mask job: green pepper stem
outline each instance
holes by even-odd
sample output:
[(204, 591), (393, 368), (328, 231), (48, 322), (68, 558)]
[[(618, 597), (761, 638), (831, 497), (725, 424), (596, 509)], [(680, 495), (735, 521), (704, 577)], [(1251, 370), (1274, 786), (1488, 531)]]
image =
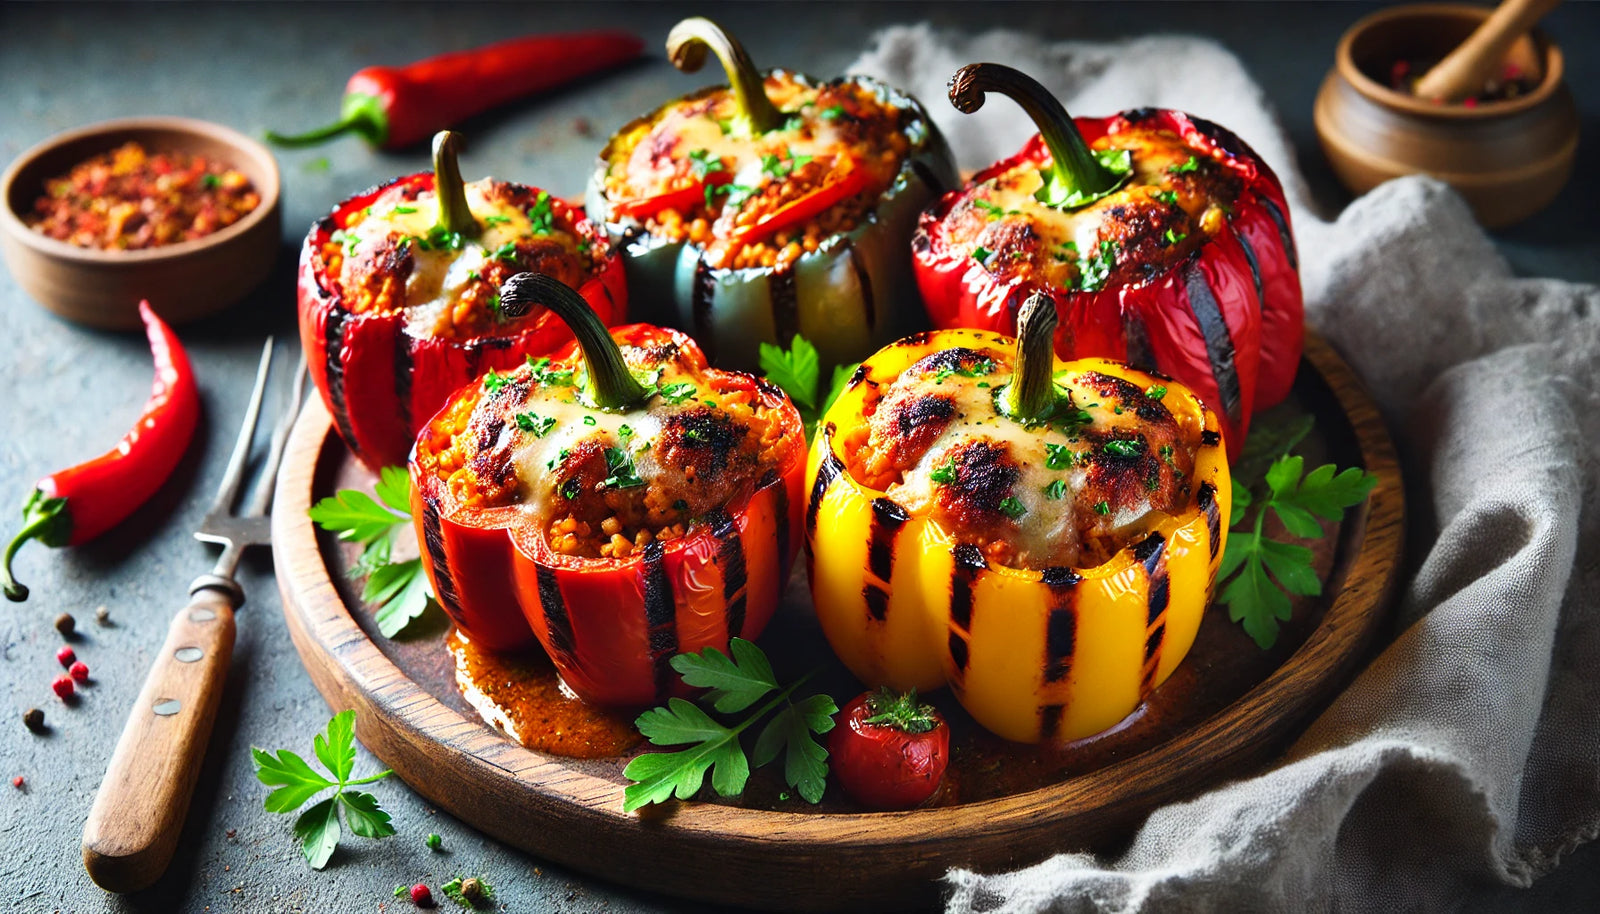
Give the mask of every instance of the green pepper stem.
[(692, 17), (683, 20), (673, 27), (667, 39), (666, 50), (675, 67), (686, 73), (696, 72), (704, 65), (707, 48), (720, 59), (735, 95), (738, 111), (733, 120), (734, 134), (748, 137), (757, 136), (777, 128), (783, 121), (783, 116), (771, 102), (764, 91), (764, 79), (741, 44), (711, 20), (701, 17)]
[(1013, 379), (999, 394), (999, 407), (1008, 418), (1025, 423), (1041, 422), (1049, 418), (1055, 407), (1054, 376), (1054, 334), (1058, 321), (1054, 300), (1046, 293), (1040, 290), (1032, 294), (1023, 305), (1019, 314)]
[(432, 147), (435, 187), (439, 208), (438, 226), (448, 232), (458, 233), (463, 237), (476, 237), (482, 229), (471, 213), (458, 163), (458, 148), (462, 139), (460, 134), (445, 129), (434, 135)]
[(1037, 127), (1052, 157), (1052, 167), (1042, 170), (1043, 185), (1035, 197), (1050, 206), (1064, 206), (1076, 193), (1084, 204), (1116, 188), (1124, 178), (1109, 170), (1096, 159), (1069, 114), (1058, 100), (1034, 79), (1011, 67), (992, 63), (974, 63), (959, 69), (949, 81), (949, 97), (954, 107), (966, 114), (974, 113), (984, 105), (986, 91), (994, 91), (1011, 98), (1021, 106)]
[(624, 411), (642, 406), (652, 395), (631, 373), (610, 333), (582, 296), (561, 281), (544, 274), (524, 272), (509, 277), (500, 287), (501, 311), (512, 318), (525, 315), (534, 304), (544, 305), (567, 325), (577, 340), (587, 365), (587, 395), (595, 407), (609, 411)]
[(371, 95), (360, 93), (351, 93), (344, 96), (340, 119), (329, 125), (299, 134), (286, 135), (269, 130), (264, 133), (269, 142), (288, 147), (301, 147), (315, 145), (348, 132), (355, 132), (374, 145), (382, 145), (388, 138), (388, 120), (380, 99)]
[(40, 489), (34, 488), (23, 505), (23, 527), (9, 543), (0, 562), (0, 578), (6, 597), (13, 602), (26, 601), (30, 590), (14, 578), (11, 568), (14, 557), (21, 546), (30, 540), (37, 539), (54, 546), (65, 545), (70, 537), (71, 521), (65, 497), (46, 497)]

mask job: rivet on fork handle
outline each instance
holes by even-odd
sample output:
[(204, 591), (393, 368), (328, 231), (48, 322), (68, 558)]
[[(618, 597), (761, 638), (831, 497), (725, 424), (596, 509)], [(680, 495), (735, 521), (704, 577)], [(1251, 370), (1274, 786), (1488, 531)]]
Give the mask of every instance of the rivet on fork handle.
[(96, 884), (112, 892), (132, 892), (149, 886), (165, 871), (179, 838), (215, 719), (235, 642), (234, 604), (231, 592), (206, 586), (196, 592), (191, 603), (174, 616), (167, 637), (130, 714), (84, 828), (82, 852), (85, 868)]

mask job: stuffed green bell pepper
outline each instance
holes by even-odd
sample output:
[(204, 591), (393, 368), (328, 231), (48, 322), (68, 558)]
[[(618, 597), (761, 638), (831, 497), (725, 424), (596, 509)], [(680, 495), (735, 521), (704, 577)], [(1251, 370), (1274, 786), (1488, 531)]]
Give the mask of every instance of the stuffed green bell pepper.
[(709, 87), (665, 105), (619, 130), (602, 152), (587, 195), (588, 212), (623, 248), (632, 304), (639, 319), (678, 326), (691, 334), (714, 361), (727, 367), (753, 368), (762, 342), (788, 344), (797, 332), (814, 342), (824, 362), (852, 363), (925, 323), (911, 268), (910, 242), (920, 212), (958, 182), (951, 153), (921, 105), (910, 96), (866, 77), (851, 76), (823, 82), (781, 69), (758, 73), (741, 45), (711, 21), (694, 17), (678, 24), (668, 37), (667, 50), (677, 68), (692, 73), (714, 52), (726, 69), (731, 86)]

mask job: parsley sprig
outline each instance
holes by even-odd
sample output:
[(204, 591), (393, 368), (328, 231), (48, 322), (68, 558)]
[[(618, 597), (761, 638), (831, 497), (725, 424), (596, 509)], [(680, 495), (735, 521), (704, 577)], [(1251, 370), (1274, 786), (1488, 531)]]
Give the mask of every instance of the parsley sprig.
[[(1265, 535), (1264, 526), (1269, 511), (1276, 516), (1290, 535), (1304, 539), (1318, 539), (1326, 534), (1319, 519), (1338, 522), (1346, 510), (1364, 501), (1378, 480), (1355, 466), (1341, 471), (1329, 463), (1305, 472), (1305, 458), (1287, 453), (1311, 428), (1308, 417), (1278, 433), (1267, 433), (1258, 447), (1248, 447), (1234, 470), (1232, 496), (1235, 517), (1218, 573), (1218, 582), (1225, 582), (1217, 600), (1228, 606), (1230, 619), (1240, 624), (1262, 650), (1275, 645), (1281, 622), (1291, 618), (1291, 595), (1317, 596), (1323, 587), (1313, 565), (1314, 552), (1304, 545), (1276, 540)], [(1248, 481), (1259, 477), (1262, 491), (1254, 492)]]
[(253, 746), (251, 750), (258, 780), (275, 788), (263, 801), (266, 811), (283, 814), (292, 812), (323, 791), (332, 787), (334, 794), (314, 804), (298, 817), (293, 827), (304, 856), (313, 869), (323, 869), (341, 837), (339, 810), (344, 809), (344, 822), (359, 837), (382, 838), (395, 834), (390, 815), (380, 808), (375, 795), (347, 788), (374, 782), (392, 774), (390, 769), (359, 779), (352, 778), (355, 759), (353, 727), (355, 712), (349, 709), (332, 717), (325, 731), (314, 738), (315, 756), (334, 779), (326, 778), (290, 749), (280, 749), (274, 754)]
[(343, 489), (321, 500), (307, 511), (310, 518), (324, 530), (337, 533), (340, 539), (364, 544), (364, 548), (357, 562), (350, 569), (351, 578), (366, 577), (361, 599), (375, 606), (374, 620), (385, 637), (395, 637), (413, 620), (421, 616), (433, 600), (420, 558), (399, 562), (390, 561), (395, 537), (411, 527), (409, 474), (404, 467), (384, 467), (374, 490), (378, 500), (357, 489)]
[(860, 364), (834, 365), (830, 386), (819, 407), (818, 402), (820, 371), (819, 357), (813, 343), (797, 333), (789, 348), (763, 342), (760, 346), (759, 359), (760, 368), (767, 379), (782, 389), (797, 406), (804, 421), (808, 441), (818, 421), (831, 407)]
[[(764, 653), (754, 643), (734, 637), (728, 655), (714, 648), (673, 656), (671, 663), (687, 685), (708, 690), (695, 702), (672, 697), (666, 706), (644, 712), (635, 722), (641, 733), (656, 746), (689, 746), (683, 750), (638, 754), (622, 772), (631, 782), (624, 790), (624, 810), (628, 812), (673, 798), (691, 799), (701, 788), (709, 771), (712, 788), (724, 798), (741, 794), (752, 767), (762, 767), (783, 755), (785, 781), (810, 803), (820, 802), (828, 773), (826, 748), (813, 737), (831, 731), (837, 707), (828, 695), (813, 695), (795, 702), (791, 696), (809, 676), (781, 689)], [(767, 718), (748, 757), (741, 741), (741, 733)], [(732, 725), (719, 720), (700, 705), (722, 716), (739, 714), (776, 691), (774, 696)]]

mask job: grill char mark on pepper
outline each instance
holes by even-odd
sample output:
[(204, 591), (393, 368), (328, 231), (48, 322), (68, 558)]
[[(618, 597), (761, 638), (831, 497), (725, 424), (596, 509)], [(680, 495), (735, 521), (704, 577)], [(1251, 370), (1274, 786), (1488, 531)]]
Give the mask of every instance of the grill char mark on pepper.
[(889, 596), (887, 589), (892, 579), (895, 554), (895, 542), (900, 530), (911, 517), (904, 508), (887, 497), (878, 497), (872, 501), (872, 516), (869, 528), (868, 553), (869, 573), (877, 578), (876, 582), (869, 579), (863, 591), (869, 614), (875, 620), (880, 622), (886, 619)]
[(1221, 530), (1220, 513), (1220, 507), (1216, 501), (1216, 488), (1209, 482), (1201, 485), (1196, 496), (1196, 501), (1205, 514), (1207, 523), (1209, 538), (1209, 554), (1213, 560), (1217, 557), (1220, 547)]
[(346, 400), (344, 362), (344, 327), (350, 313), (341, 306), (336, 305), (327, 311), (323, 329), (325, 341), (327, 392), (334, 420), (342, 438), (356, 449), (354, 444), (357, 440), (352, 427)]
[(672, 674), (670, 660), (678, 651), (675, 599), (671, 582), (664, 565), (664, 546), (659, 539), (648, 544), (643, 551), (641, 574), (643, 578), (644, 606), (656, 690), (658, 694), (665, 694), (670, 687)]
[(1226, 321), (1197, 260), (1191, 260), (1184, 270), (1183, 279), (1188, 303), (1198, 323), (1203, 336), (1208, 357), (1217, 383), (1223, 411), (1231, 422), (1236, 423), (1242, 421), (1242, 393), (1240, 380), (1235, 362), (1235, 349)]
[(768, 275), (768, 288), (770, 307), (775, 335), (779, 345), (788, 347), (799, 330), (799, 307), (795, 273), (793, 269), (774, 269)]
[(693, 318), (694, 336), (710, 362), (716, 359), (715, 333), (713, 307), (717, 289), (716, 275), (713, 269), (705, 260), (703, 253), (696, 265), (693, 276), (691, 296), (691, 307)]
[(857, 280), (866, 327), (875, 329), (877, 325), (876, 306), (872, 278), (863, 258), (853, 243), (846, 241), (848, 259)]
[(718, 541), (718, 562), (723, 574), (723, 590), (727, 631), (730, 638), (740, 636), (746, 611), (746, 600), (747, 572), (744, 549), (739, 531), (735, 522), (725, 509), (718, 508), (706, 519), (712, 526), (713, 535)]
[(1134, 556), (1145, 568), (1147, 579), (1147, 636), (1144, 649), (1144, 663), (1141, 677), (1140, 694), (1145, 695), (1153, 689), (1165, 633), (1165, 614), (1170, 600), (1170, 581), (1166, 558), (1166, 540), (1160, 533), (1152, 533), (1134, 547)]
[(1069, 567), (1055, 567), (1044, 570), (1040, 580), (1049, 590), (1049, 608), (1046, 625), (1046, 655), (1044, 659), (1044, 678), (1047, 683), (1061, 682), (1070, 674), (1076, 641), (1077, 617), (1075, 590), (1082, 578)]
[(424, 501), (424, 544), (433, 567), (438, 601), (451, 617), (459, 622), (461, 615), (459, 597), (446, 551), (441, 527), (438, 501), (430, 497)]
[(552, 652), (568, 657), (573, 654), (574, 641), (570, 618), (557, 576), (552, 568), (540, 564), (536, 570), (536, 577), (539, 600), (551, 641)]
[(958, 672), (964, 672), (969, 660), (969, 653), (966, 637), (970, 634), (976, 584), (979, 574), (987, 568), (987, 563), (979, 549), (975, 545), (963, 543), (953, 548), (953, 566), (950, 589), (950, 616), (953, 627), (948, 640), (948, 646)]
[(823, 454), (808, 503), (805, 523), (808, 541), (814, 542), (816, 532), (819, 510), (828, 490), (844, 471), (844, 465), (835, 454), (832, 444), (832, 437), (837, 431), (833, 423), (828, 423), (823, 431)]

